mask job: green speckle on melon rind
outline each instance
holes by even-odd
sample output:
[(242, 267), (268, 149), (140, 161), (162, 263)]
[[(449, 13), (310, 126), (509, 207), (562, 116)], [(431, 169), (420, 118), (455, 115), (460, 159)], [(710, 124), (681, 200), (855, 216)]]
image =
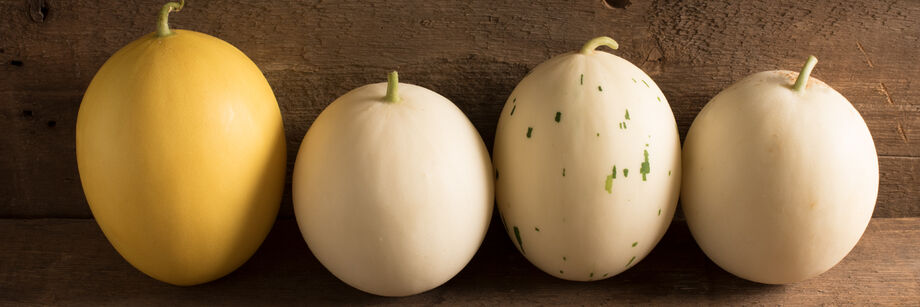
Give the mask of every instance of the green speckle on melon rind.
[(628, 267), (636, 258), (634, 255), (627, 263), (625, 266), (626, 267)]
[(583, 85), (584, 74), (581, 74), (580, 77), (580, 85)]
[(603, 90), (601, 86), (599, 84), (598, 89), (598, 91), (602, 92)]
[(522, 241), (519, 229), (517, 226), (514, 226), (513, 228), (514, 234), (518, 243), (520, 249), (522, 253), (526, 255), (526, 253), (523, 247)]
[(640, 168), (640, 172), (642, 175), (642, 180), (646, 182), (646, 177), (648, 173), (649, 175), (650, 169), (650, 165), (648, 157), (649, 157), (649, 154), (647, 150), (644, 150), (644, 162), (642, 162)]
[(632, 247), (636, 247), (638, 243), (637, 241), (632, 243)]
[(628, 177), (628, 172), (630, 171), (626, 168), (623, 169), (623, 174), (624, 178)]
[(605, 190), (609, 193), (607, 194), (612, 194), (612, 185), (613, 181), (616, 177), (616, 166), (614, 165), (612, 169), (612, 173), (611, 174), (606, 176), (605, 185)]
[(528, 127), (528, 129), (526, 135), (527, 138), (531, 138), (532, 134), (533, 127), (532, 129), (532, 127)]
[(554, 117), (555, 122), (559, 123), (561, 120), (561, 112), (556, 112), (555, 115), (555, 119)]
[(649, 84), (644, 80), (641, 81), (645, 84), (646, 87), (650, 88)]
[(514, 113), (516, 109), (516, 105), (517, 104), (513, 105), (512, 109), (509, 115), (509, 116), (513, 116)]
[(628, 110), (629, 109), (626, 109), (625, 114), (625, 118), (626, 120), (630, 120), (630, 116)]

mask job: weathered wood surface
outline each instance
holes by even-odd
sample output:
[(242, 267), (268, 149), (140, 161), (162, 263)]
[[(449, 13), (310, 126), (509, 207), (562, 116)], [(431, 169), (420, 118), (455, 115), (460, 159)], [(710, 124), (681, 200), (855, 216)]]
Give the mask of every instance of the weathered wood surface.
[[(635, 1), (625, 9), (608, 7), (602, 0), (571, 1), (559, 0), (525, 1), (296, 1), (190, 0), (186, 9), (170, 18), (173, 28), (191, 29), (217, 36), (239, 47), (262, 68), (276, 94), (284, 116), (291, 166), (303, 135), (318, 113), (335, 98), (362, 84), (384, 81), (387, 70), (398, 69), (404, 81), (428, 87), (450, 98), (470, 117), (490, 147), (501, 106), (516, 83), (534, 66), (554, 55), (576, 49), (589, 38), (606, 34), (619, 40), (621, 48), (614, 52), (648, 71), (668, 97), (683, 136), (698, 111), (719, 90), (749, 74), (770, 69), (798, 69), (810, 53), (821, 59), (814, 74), (844, 94), (865, 117), (880, 153), (882, 178), (876, 217), (920, 217), (920, 84), (920, 53), (920, 1)], [(74, 124), (82, 94), (98, 67), (120, 47), (152, 30), (156, 12), (163, 1), (94, 1), (0, 0), (0, 132), (0, 217), (91, 217), (79, 184), (74, 153)], [(289, 190), (280, 215), (291, 217)]]
[(260, 66), (276, 93), (285, 120), (290, 166), (306, 130), (322, 109), (343, 93), (362, 84), (384, 81), (386, 72), (398, 68), (403, 81), (423, 85), (451, 99), (469, 116), (490, 148), (499, 111), (514, 86), (531, 68), (554, 55), (579, 48), (587, 39), (604, 34), (614, 37), (622, 47), (614, 52), (646, 70), (666, 93), (683, 136), (700, 108), (718, 91), (750, 73), (774, 69), (797, 70), (810, 53), (821, 59), (813, 75), (831, 85), (848, 98), (867, 120), (880, 156), (881, 183), (875, 218), (860, 243), (841, 264), (818, 278), (788, 286), (766, 286), (738, 279), (718, 268), (698, 249), (683, 222), (675, 222), (659, 246), (633, 269), (604, 281), (590, 283), (564, 282), (540, 272), (516, 252), (495, 220), (479, 253), (462, 273), (439, 289), (408, 298), (388, 299), (364, 294), (334, 279), (308, 251), (291, 217), (290, 191), (286, 191), (281, 218), (263, 246), (247, 264), (227, 277), (198, 287), (173, 287), (156, 281), (133, 269), (111, 248), (92, 219), (81, 190), (74, 154), (74, 124), (81, 97), (96, 70), (116, 50), (151, 30), (161, 1), (90, 1), (0, 0), (0, 149), (0, 305), (20, 303), (66, 305), (139, 305), (196, 304), (246, 305), (328, 303), (533, 305), (622, 303), (627, 304), (868, 304), (915, 305), (920, 299), (920, 100), (920, 23), (920, 2), (916, 1), (666, 1), (635, 1), (624, 9), (610, 7), (601, 0), (488, 1), (292, 1), (190, 0), (185, 10), (172, 16), (171, 26), (211, 34), (234, 44)]
[(154, 280), (134, 269), (114, 251), (92, 220), (74, 219), (0, 220), (0, 305), (21, 303), (61, 305), (221, 305), (245, 305), (249, 306), (318, 304), (461, 305), (585, 305), (612, 304), (771, 305), (784, 304), (805, 305), (916, 305), (920, 298), (920, 218), (874, 218), (859, 243), (843, 261), (825, 274), (800, 283), (782, 286), (757, 284), (734, 277), (710, 262), (693, 241), (684, 222), (674, 223), (663, 240), (648, 257), (621, 275), (597, 282), (573, 282), (557, 279), (538, 270), (523, 258), (500, 230), (494, 229), (474, 259), (461, 273), (443, 286), (422, 294), (405, 298), (383, 298), (363, 293), (344, 284), (323, 268), (308, 250), (293, 220), (280, 220), (257, 253), (237, 271), (212, 283), (191, 287), (175, 287)]

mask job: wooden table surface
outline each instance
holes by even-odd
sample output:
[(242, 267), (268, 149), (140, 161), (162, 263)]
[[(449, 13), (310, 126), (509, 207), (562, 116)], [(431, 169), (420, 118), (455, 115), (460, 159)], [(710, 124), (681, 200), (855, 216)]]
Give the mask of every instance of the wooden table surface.
[(346, 286), (327, 272), (308, 251), (293, 222), (289, 187), (286, 191), (277, 225), (256, 255), (235, 273), (212, 283), (193, 287), (174, 287), (156, 281), (133, 269), (114, 251), (96, 226), (81, 189), (74, 153), (75, 120), (82, 95), (95, 72), (110, 55), (129, 42), (153, 30), (156, 13), (164, 1), (88, 1), (0, 0), (0, 101), (0, 256), (0, 304), (238, 304), (369, 303), (392, 304), (587, 304), (612, 303), (765, 304), (857, 304), (870, 303), (920, 305), (920, 100), (920, 1), (631, 1), (582, 0), (498, 1), (295, 1), (189, 0), (185, 9), (170, 16), (171, 27), (199, 31), (222, 38), (245, 52), (263, 71), (276, 94), (284, 118), (290, 170), (304, 132), (323, 108), (351, 88), (384, 81), (386, 72), (399, 69), (401, 81), (428, 87), (450, 99), (468, 114), (490, 148), (499, 112), (514, 86), (530, 69), (554, 55), (578, 49), (588, 39), (605, 34), (616, 39), (621, 46), (614, 53), (638, 65), (655, 80), (670, 102), (682, 138), (702, 106), (723, 88), (751, 73), (776, 69), (798, 70), (811, 53), (820, 59), (813, 75), (843, 93), (864, 117), (876, 142), (881, 174), (878, 201), (870, 227), (852, 253), (831, 271), (809, 281), (783, 286), (758, 285), (732, 276), (711, 263), (695, 245), (680, 214), (659, 246), (636, 267), (605, 281), (586, 283), (562, 281), (542, 273), (518, 255), (495, 217), (482, 249), (464, 271), (444, 286), (418, 296), (396, 299), (371, 296)]
[(302, 304), (479, 305), (503, 306), (507, 305), (688, 304), (738, 305), (743, 304), (799, 304), (864, 305), (873, 303), (916, 305), (920, 300), (920, 243), (920, 224), (916, 218), (884, 218), (872, 220), (861, 241), (843, 261), (828, 272), (810, 280), (786, 286), (757, 284), (735, 277), (709, 261), (693, 240), (685, 223), (675, 222), (661, 242), (643, 261), (620, 275), (597, 282), (575, 282), (558, 279), (539, 270), (519, 254), (499, 227), (491, 229), (482, 247), (468, 266), (449, 282), (431, 291), (404, 298), (387, 298), (364, 293), (341, 282), (326, 270), (310, 253), (294, 221), (287, 219), (278, 222), (258, 252), (238, 270), (217, 281), (194, 287), (177, 287), (157, 281), (134, 269), (115, 252), (92, 219), (0, 220), (0, 238), (4, 244), (0, 259), (0, 303), (30, 303), (64, 305), (185, 305), (289, 305)]

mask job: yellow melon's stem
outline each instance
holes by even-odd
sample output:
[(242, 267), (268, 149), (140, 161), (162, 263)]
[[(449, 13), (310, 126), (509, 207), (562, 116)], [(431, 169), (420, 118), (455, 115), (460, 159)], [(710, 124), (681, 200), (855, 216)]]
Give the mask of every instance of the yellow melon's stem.
[(400, 99), (398, 95), (398, 73), (395, 71), (393, 71), (388, 74), (388, 78), (387, 91), (383, 101), (394, 103), (399, 102)]
[(800, 92), (804, 92), (807, 82), (812, 71), (817, 62), (816, 56), (810, 55), (807, 61), (800, 72), (796, 81), (792, 87), (793, 91)]
[(159, 14), (157, 22), (157, 26), (156, 35), (159, 37), (163, 37), (168, 36), (173, 34), (168, 25), (168, 17), (169, 13), (174, 11), (179, 12), (184, 6), (186, 0), (180, 0), (180, 2), (169, 2), (163, 5)]
[(586, 55), (593, 51), (601, 45), (605, 45), (615, 50), (618, 49), (618, 43), (611, 38), (606, 36), (601, 36), (603, 37), (598, 37), (591, 40), (586, 43), (583, 47), (580, 52), (581, 53)]

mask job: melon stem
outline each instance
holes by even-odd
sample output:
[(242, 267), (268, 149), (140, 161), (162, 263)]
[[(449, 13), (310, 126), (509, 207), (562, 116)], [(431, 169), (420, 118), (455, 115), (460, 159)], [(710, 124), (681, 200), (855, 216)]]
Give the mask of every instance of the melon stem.
[(804, 91), (808, 80), (813, 69), (817, 62), (817, 58), (811, 54), (799, 74), (797, 79), (792, 88), (794, 92), (795, 91), (800, 93)]
[(603, 36), (592, 39), (585, 44), (579, 53), (587, 55), (602, 45), (605, 45), (615, 50), (618, 49), (618, 43), (611, 38), (606, 36)]
[(169, 36), (175, 33), (169, 28), (168, 23), (168, 17), (169, 13), (174, 11), (179, 12), (184, 6), (186, 0), (180, 0), (180, 2), (169, 2), (163, 5), (160, 11), (157, 21), (157, 27), (156, 34), (158, 37), (162, 37)]
[(400, 99), (398, 95), (398, 84), (399, 84), (397, 71), (393, 71), (388, 74), (387, 90), (384, 99), (384, 101), (391, 103), (399, 102)]

